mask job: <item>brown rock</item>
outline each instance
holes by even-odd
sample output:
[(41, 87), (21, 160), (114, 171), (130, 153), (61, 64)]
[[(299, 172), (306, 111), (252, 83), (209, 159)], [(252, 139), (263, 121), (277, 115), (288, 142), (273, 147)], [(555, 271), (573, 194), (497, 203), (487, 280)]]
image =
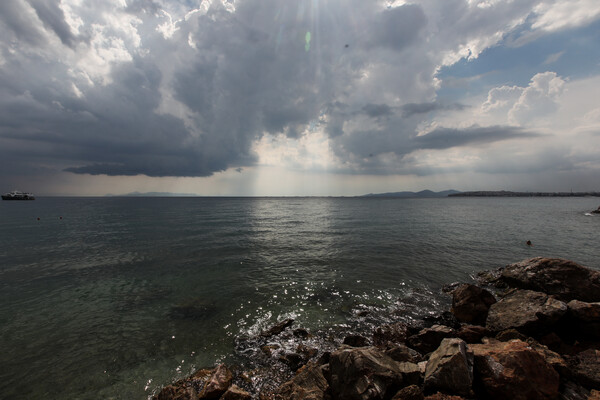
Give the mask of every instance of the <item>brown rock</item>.
[(424, 328), (419, 333), (408, 338), (407, 343), (409, 346), (423, 353), (428, 353), (433, 351), (439, 347), (439, 345), (444, 338), (452, 337), (456, 337), (456, 332), (454, 329), (441, 325), (435, 325), (430, 328)]
[(374, 347), (366, 347), (354, 348), (342, 347), (330, 355), (331, 386), (333, 398), (348, 400), (372, 400), (391, 397), (404, 385), (411, 383), (415, 376), (420, 377), (420, 371), (417, 365), (409, 363), (400, 363), (395, 361), (381, 351)]
[(600, 350), (594, 349), (588, 349), (578, 354), (569, 361), (569, 365), (574, 376), (574, 380), (589, 389), (600, 389)]
[(247, 392), (235, 385), (232, 385), (232, 386), (228, 388), (226, 392), (221, 396), (220, 400), (251, 400), (252, 396)]
[(510, 328), (502, 331), (498, 333), (495, 337), (498, 341), (507, 342), (511, 340), (517, 339), (519, 340), (526, 341), (528, 337), (524, 335), (515, 329), (514, 328)]
[(567, 304), (568, 308), (569, 328), (566, 333), (571, 333), (576, 332), (577, 336), (595, 338), (600, 336), (600, 302), (590, 303), (584, 302), (577, 300), (572, 300)]
[(544, 359), (541, 355), (525, 343), (519, 340), (515, 340), (508, 342), (491, 341), (487, 344), (475, 344), (469, 346), (474, 354), (474, 364), (475, 380), (483, 392), (482, 397), (493, 399), (513, 399), (517, 400), (540, 399), (554, 399), (558, 397), (559, 381), (559, 375)]
[(567, 305), (563, 302), (555, 299), (549, 296), (544, 293), (527, 290), (518, 290), (513, 292), (491, 306), (487, 316), (486, 328), (493, 332), (497, 332), (512, 328), (516, 329), (522, 333), (533, 334), (541, 334), (551, 329), (567, 311)]
[(466, 343), (462, 339), (456, 338), (443, 339), (438, 349), (433, 352), (430, 357), (426, 367), (424, 385), (425, 383), (425, 390), (430, 392), (441, 391), (445, 393), (461, 395), (467, 396), (472, 395), (473, 369), (473, 353), (467, 349)]
[(543, 292), (552, 295), (561, 300), (568, 301), (576, 299), (587, 302), (600, 302), (600, 272), (589, 269), (572, 261), (562, 259), (537, 257), (506, 266), (502, 271), (499, 280), (513, 287)]
[(551, 350), (546, 346), (538, 342), (531, 338), (527, 338), (526, 342), (531, 348), (543, 357), (545, 361), (555, 369), (562, 377), (566, 377), (570, 375), (570, 371), (566, 361), (562, 356), (555, 352)]
[[(592, 389), (589, 396), (587, 400), (600, 400), (600, 391), (595, 389)], [(600, 209), (599, 207), (598, 213), (600, 213)]]
[(329, 387), (328, 383), (323, 374), (322, 367), (315, 363), (311, 362), (301, 368), (293, 379), (283, 384), (275, 394), (275, 400), (323, 400), (328, 398), (327, 394)]
[(231, 385), (232, 384), (233, 376), (230, 370), (223, 364), (216, 366), (208, 381), (202, 389), (199, 394), (199, 399), (217, 399), (226, 392)]
[(417, 385), (409, 385), (396, 393), (392, 399), (393, 400), (424, 400), (424, 395), (422, 389)]
[(489, 291), (470, 284), (463, 284), (452, 292), (453, 298), (451, 311), (458, 320), (462, 322), (477, 324), (481, 325), (485, 323), (490, 306), (496, 302), (495, 298)]
[(487, 336), (491, 333), (484, 327), (476, 325), (464, 325), (457, 331), (457, 337), (458, 337), (468, 343), (476, 343), (480, 342), (483, 337)]
[(403, 323), (399, 322), (394, 324), (388, 325), (383, 325), (379, 327), (374, 331), (373, 336), (373, 341), (374, 345), (379, 346), (385, 346), (389, 344), (395, 344), (404, 343), (410, 335), (409, 334), (409, 329), (407, 325)]

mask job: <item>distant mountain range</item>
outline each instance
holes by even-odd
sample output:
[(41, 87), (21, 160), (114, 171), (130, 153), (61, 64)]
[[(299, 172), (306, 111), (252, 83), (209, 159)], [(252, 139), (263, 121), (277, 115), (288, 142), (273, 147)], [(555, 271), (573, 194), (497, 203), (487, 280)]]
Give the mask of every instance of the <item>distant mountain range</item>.
[(394, 192), (374, 194), (372, 193), (361, 196), (359, 197), (381, 197), (404, 198), (432, 198), (447, 197), (450, 195), (461, 193), (461, 192), (454, 190), (448, 190), (436, 192), (429, 190), (424, 190), (417, 192), (406, 191), (400, 192)]

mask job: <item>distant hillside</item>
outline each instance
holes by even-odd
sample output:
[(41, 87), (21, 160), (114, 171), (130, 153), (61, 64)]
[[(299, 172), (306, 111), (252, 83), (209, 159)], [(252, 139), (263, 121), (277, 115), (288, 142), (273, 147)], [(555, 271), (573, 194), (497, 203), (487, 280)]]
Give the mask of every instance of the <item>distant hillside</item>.
[(589, 196), (600, 197), (600, 192), (523, 192), (501, 191), (471, 191), (469, 192), (462, 192), (453, 194), (450, 196), (463, 197), (585, 197)]
[(406, 191), (400, 192), (393, 192), (376, 194), (370, 193), (359, 197), (382, 197), (405, 198), (432, 198), (447, 197), (461, 192), (454, 190), (447, 190), (438, 192), (434, 192), (430, 190), (424, 190), (417, 192)]
[(149, 192), (141, 193), (136, 191), (131, 193), (119, 195), (108, 195), (106, 196), (127, 197), (194, 197), (198, 194), (190, 193), (182, 193), (160, 192)]

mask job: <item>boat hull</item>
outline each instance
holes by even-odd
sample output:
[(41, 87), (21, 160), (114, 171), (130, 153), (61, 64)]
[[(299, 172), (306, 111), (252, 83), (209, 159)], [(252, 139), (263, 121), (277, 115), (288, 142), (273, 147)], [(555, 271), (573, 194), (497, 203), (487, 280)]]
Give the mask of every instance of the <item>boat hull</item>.
[(2, 200), (35, 200), (35, 197), (31, 196), (22, 196), (18, 197), (14, 196), (8, 196), (2, 195)]

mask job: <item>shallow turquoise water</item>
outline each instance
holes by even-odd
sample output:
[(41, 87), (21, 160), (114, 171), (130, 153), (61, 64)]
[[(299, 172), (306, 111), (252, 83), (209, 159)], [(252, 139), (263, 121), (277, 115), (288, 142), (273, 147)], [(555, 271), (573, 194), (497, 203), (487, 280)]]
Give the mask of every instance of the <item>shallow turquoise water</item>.
[[(436, 199), (276, 198), (40, 198), (32, 202), (0, 202), (0, 398), (115, 399), (146, 398), (163, 385), (190, 373), (194, 368), (244, 356), (234, 352), (234, 338), (255, 333), (284, 317), (295, 317), (296, 324), (315, 331), (335, 327), (338, 331), (366, 329), (393, 316), (404, 318), (443, 309), (449, 301), (439, 290), (445, 283), (468, 280), (476, 272), (538, 255), (568, 258), (593, 268), (600, 268), (597, 245), (600, 217), (585, 214), (600, 205), (599, 198), (458, 198)], [(357, 310), (371, 310), (369, 322), (356, 318)], [(524, 245), (530, 239), (534, 247)]]

